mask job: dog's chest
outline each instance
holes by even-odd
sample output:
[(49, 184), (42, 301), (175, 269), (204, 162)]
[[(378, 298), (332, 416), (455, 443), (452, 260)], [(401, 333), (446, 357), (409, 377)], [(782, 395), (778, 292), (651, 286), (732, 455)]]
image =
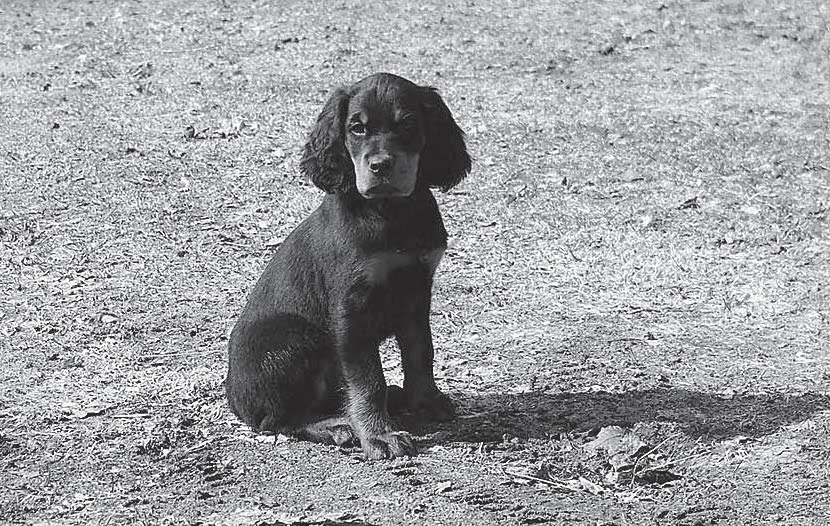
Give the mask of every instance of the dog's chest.
[(413, 279), (418, 276), (431, 278), (444, 254), (444, 247), (430, 249), (414, 250), (390, 250), (377, 252), (369, 256), (359, 264), (358, 272), (363, 281), (371, 287), (385, 287), (394, 279)]

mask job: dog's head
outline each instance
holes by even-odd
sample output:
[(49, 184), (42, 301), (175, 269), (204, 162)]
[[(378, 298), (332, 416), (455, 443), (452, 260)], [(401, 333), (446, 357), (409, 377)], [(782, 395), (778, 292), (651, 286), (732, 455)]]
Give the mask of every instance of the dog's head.
[(367, 77), (347, 89), (337, 89), (325, 104), (305, 146), (300, 168), (319, 187), (329, 193), (356, 192), (367, 200), (409, 196), (418, 185), (440, 188), (445, 191), (459, 183), (470, 172), (471, 162), (465, 146), (463, 133), (454, 120), (449, 110), (434, 88), (420, 86), (395, 75), (381, 73)]

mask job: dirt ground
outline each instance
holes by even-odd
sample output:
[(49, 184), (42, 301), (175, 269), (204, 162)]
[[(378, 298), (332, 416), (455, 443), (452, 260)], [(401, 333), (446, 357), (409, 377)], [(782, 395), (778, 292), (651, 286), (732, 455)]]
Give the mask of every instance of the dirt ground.
[[(830, 7), (826, 1), (509, 1), (422, 2), (12, 1), (0, 9), (0, 524), (370, 525), (825, 525), (830, 519)], [(438, 198), (452, 241), (436, 276), (432, 318), (438, 384), (458, 404), (458, 419), (442, 425), (402, 418), (419, 441), (419, 457), (367, 463), (358, 452), (252, 433), (229, 413), (223, 396), (227, 334), (267, 259), (286, 234), (318, 204), (321, 194), (297, 170), (303, 140), (331, 88), (386, 70), (439, 89), (467, 135), (475, 169), (464, 184)], [(401, 370), (392, 343), (383, 346), (387, 379), (400, 383)]]

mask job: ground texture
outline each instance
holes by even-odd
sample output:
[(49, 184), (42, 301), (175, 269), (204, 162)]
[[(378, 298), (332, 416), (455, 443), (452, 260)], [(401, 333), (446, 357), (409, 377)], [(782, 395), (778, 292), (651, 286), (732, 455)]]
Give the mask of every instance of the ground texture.
[[(331, 2), (59, 1), (3, 2), (0, 16), (0, 521), (11, 524), (366, 525), (428, 524), (711, 525), (824, 525), (830, 516), (830, 8), (824, 1), (603, 1)], [(438, 383), (460, 407), (457, 420), (441, 425), (402, 419), (419, 440), (421, 456), (371, 464), (354, 451), (253, 434), (230, 415), (223, 397), (227, 334), (274, 246), (320, 201), (320, 192), (298, 174), (299, 151), (328, 91), (377, 71), (390, 71), (439, 88), (467, 135), (476, 164), (467, 182), (438, 197), (452, 241), (437, 275), (432, 316)], [(388, 379), (401, 381), (395, 347), (383, 347)]]

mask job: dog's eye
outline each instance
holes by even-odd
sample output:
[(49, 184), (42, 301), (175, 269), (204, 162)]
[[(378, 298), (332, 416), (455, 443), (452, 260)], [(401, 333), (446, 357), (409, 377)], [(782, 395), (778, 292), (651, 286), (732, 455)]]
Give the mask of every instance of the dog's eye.
[(362, 136), (366, 134), (366, 126), (362, 123), (356, 122), (349, 125), (349, 132), (354, 135), (358, 136)]
[(400, 133), (407, 135), (413, 135), (417, 132), (418, 126), (416, 121), (412, 119), (408, 119), (399, 123), (397, 127)]

